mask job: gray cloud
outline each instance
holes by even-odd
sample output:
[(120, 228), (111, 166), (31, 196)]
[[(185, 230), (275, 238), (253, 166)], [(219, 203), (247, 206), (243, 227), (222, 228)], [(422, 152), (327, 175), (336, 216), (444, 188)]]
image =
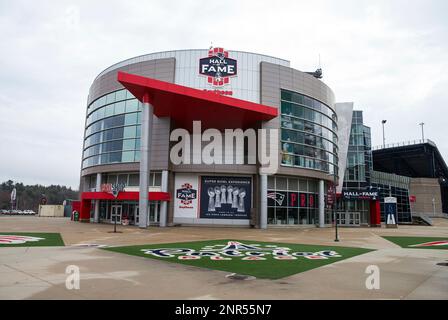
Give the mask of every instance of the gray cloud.
[(357, 107), (365, 111), (365, 122), (372, 127), (373, 145), (382, 144), (380, 119), (388, 119), (386, 131), (387, 142), (396, 142), (421, 138), (418, 122), (425, 121), (425, 136), (437, 143), (443, 155), (448, 157), (448, 144), (444, 133), (448, 80), (447, 72), (448, 32), (446, 17), (448, 2), (444, 1), (271, 1), (229, 1), (217, 3), (205, 1), (13, 1), (0, 0), (0, 29), (2, 33), (0, 44), (0, 130), (1, 137), (0, 180), (11, 179), (28, 183), (65, 184), (78, 188), (86, 100), (89, 86), (97, 74), (108, 66), (126, 58), (150, 52), (183, 48), (203, 48), (213, 44), (232, 49), (265, 53), (290, 60), (293, 67), (302, 70), (316, 69), (320, 53), (324, 75), (324, 81), (334, 89), (338, 101), (354, 101)]

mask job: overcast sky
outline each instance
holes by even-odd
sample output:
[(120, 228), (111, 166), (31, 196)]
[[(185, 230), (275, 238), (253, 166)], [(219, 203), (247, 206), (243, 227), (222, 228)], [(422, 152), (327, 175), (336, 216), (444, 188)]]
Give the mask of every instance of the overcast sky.
[(81, 159), (83, 131), (88, 90), (95, 76), (108, 66), (125, 59), (142, 54), (173, 49), (208, 48), (211, 44), (229, 49), (262, 53), (290, 60), (293, 68), (305, 71), (317, 69), (320, 54), (324, 76), (323, 81), (333, 89), (338, 102), (355, 101), (355, 107), (364, 111), (365, 123), (372, 128), (373, 145), (382, 144), (381, 120), (386, 118), (386, 143), (421, 139), (420, 121), (425, 123), (425, 137), (434, 141), (448, 162), (447, 120), (448, 116), (448, 1), (398, 1), (394, 0), (274, 1), (148, 1), (43, 1), (0, 0), (0, 181), (10, 179), (30, 184), (62, 184), (78, 188)]

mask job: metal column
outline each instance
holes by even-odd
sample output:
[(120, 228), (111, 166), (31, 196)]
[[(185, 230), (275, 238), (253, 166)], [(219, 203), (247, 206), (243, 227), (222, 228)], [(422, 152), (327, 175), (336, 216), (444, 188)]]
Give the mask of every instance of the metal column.
[(267, 175), (264, 174), (260, 175), (260, 228), (263, 229), (267, 229), (267, 190), (268, 180)]
[[(160, 222), (159, 226), (162, 227), (166, 227), (167, 221), (167, 201), (162, 201), (160, 207)], [(168, 173), (167, 169), (162, 171), (162, 176), (161, 191), (164, 192), (168, 192)]]
[(325, 197), (324, 184), (324, 180), (319, 180), (319, 226), (320, 228), (324, 228), (325, 226)]
[(152, 129), (153, 107), (149, 100), (149, 96), (145, 95), (143, 98), (143, 102), (141, 126), (141, 137), (140, 160), (140, 175), (139, 198), (139, 228), (147, 228), (148, 224), (148, 190), (150, 171), (150, 144), (152, 140)]

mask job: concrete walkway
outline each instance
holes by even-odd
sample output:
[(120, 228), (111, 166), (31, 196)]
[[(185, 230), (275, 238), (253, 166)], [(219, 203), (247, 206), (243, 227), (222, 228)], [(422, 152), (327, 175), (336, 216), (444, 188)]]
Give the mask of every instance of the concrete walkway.
[[(448, 261), (448, 250), (403, 249), (383, 239), (381, 235), (388, 235), (448, 237), (448, 220), (436, 219), (434, 227), (414, 226), (401, 226), (397, 229), (375, 228), (360, 228), (340, 229), (341, 243), (334, 243), (334, 229), (272, 229), (264, 230), (232, 228), (176, 227), (163, 229), (155, 228), (143, 230), (133, 227), (118, 227), (122, 233), (108, 233), (114, 228), (110, 225), (82, 224), (59, 218), (13, 217), (0, 217), (0, 232), (60, 232), (68, 247), (40, 247), (0, 248), (0, 299), (448, 299), (448, 268), (436, 264)], [(244, 240), (329, 245), (354, 246), (378, 249), (372, 252), (278, 280), (266, 280), (260, 279), (245, 281), (226, 279), (227, 272), (210, 270), (115, 253), (93, 248), (85, 248), (73, 246), (82, 243), (121, 245), (176, 242), (225, 238)], [(81, 269), (81, 290), (66, 290), (66, 267), (74, 264)], [(380, 290), (367, 290), (365, 284), (368, 276), (365, 272), (368, 265), (377, 265), (380, 270)]]

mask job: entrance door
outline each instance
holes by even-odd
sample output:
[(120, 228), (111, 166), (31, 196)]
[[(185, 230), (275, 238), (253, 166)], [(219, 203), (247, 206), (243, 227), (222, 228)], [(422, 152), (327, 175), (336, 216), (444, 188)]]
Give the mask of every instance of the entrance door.
[(122, 205), (112, 205), (111, 208), (111, 223), (115, 223), (115, 219), (117, 223), (117, 224), (121, 224), (122, 214)]
[(139, 207), (137, 204), (134, 209), (134, 217), (135, 221), (134, 219), (135, 222), (134, 223), (135, 225), (139, 225)]
[[(149, 202), (147, 220), (148, 226), (152, 223), (158, 223), (159, 221), (159, 202), (151, 202), (153, 201)], [(139, 207), (137, 204), (134, 209), (135, 225), (139, 225)]]
[(338, 220), (338, 224), (341, 226), (360, 226), (360, 213), (358, 212), (338, 212), (337, 215)]

